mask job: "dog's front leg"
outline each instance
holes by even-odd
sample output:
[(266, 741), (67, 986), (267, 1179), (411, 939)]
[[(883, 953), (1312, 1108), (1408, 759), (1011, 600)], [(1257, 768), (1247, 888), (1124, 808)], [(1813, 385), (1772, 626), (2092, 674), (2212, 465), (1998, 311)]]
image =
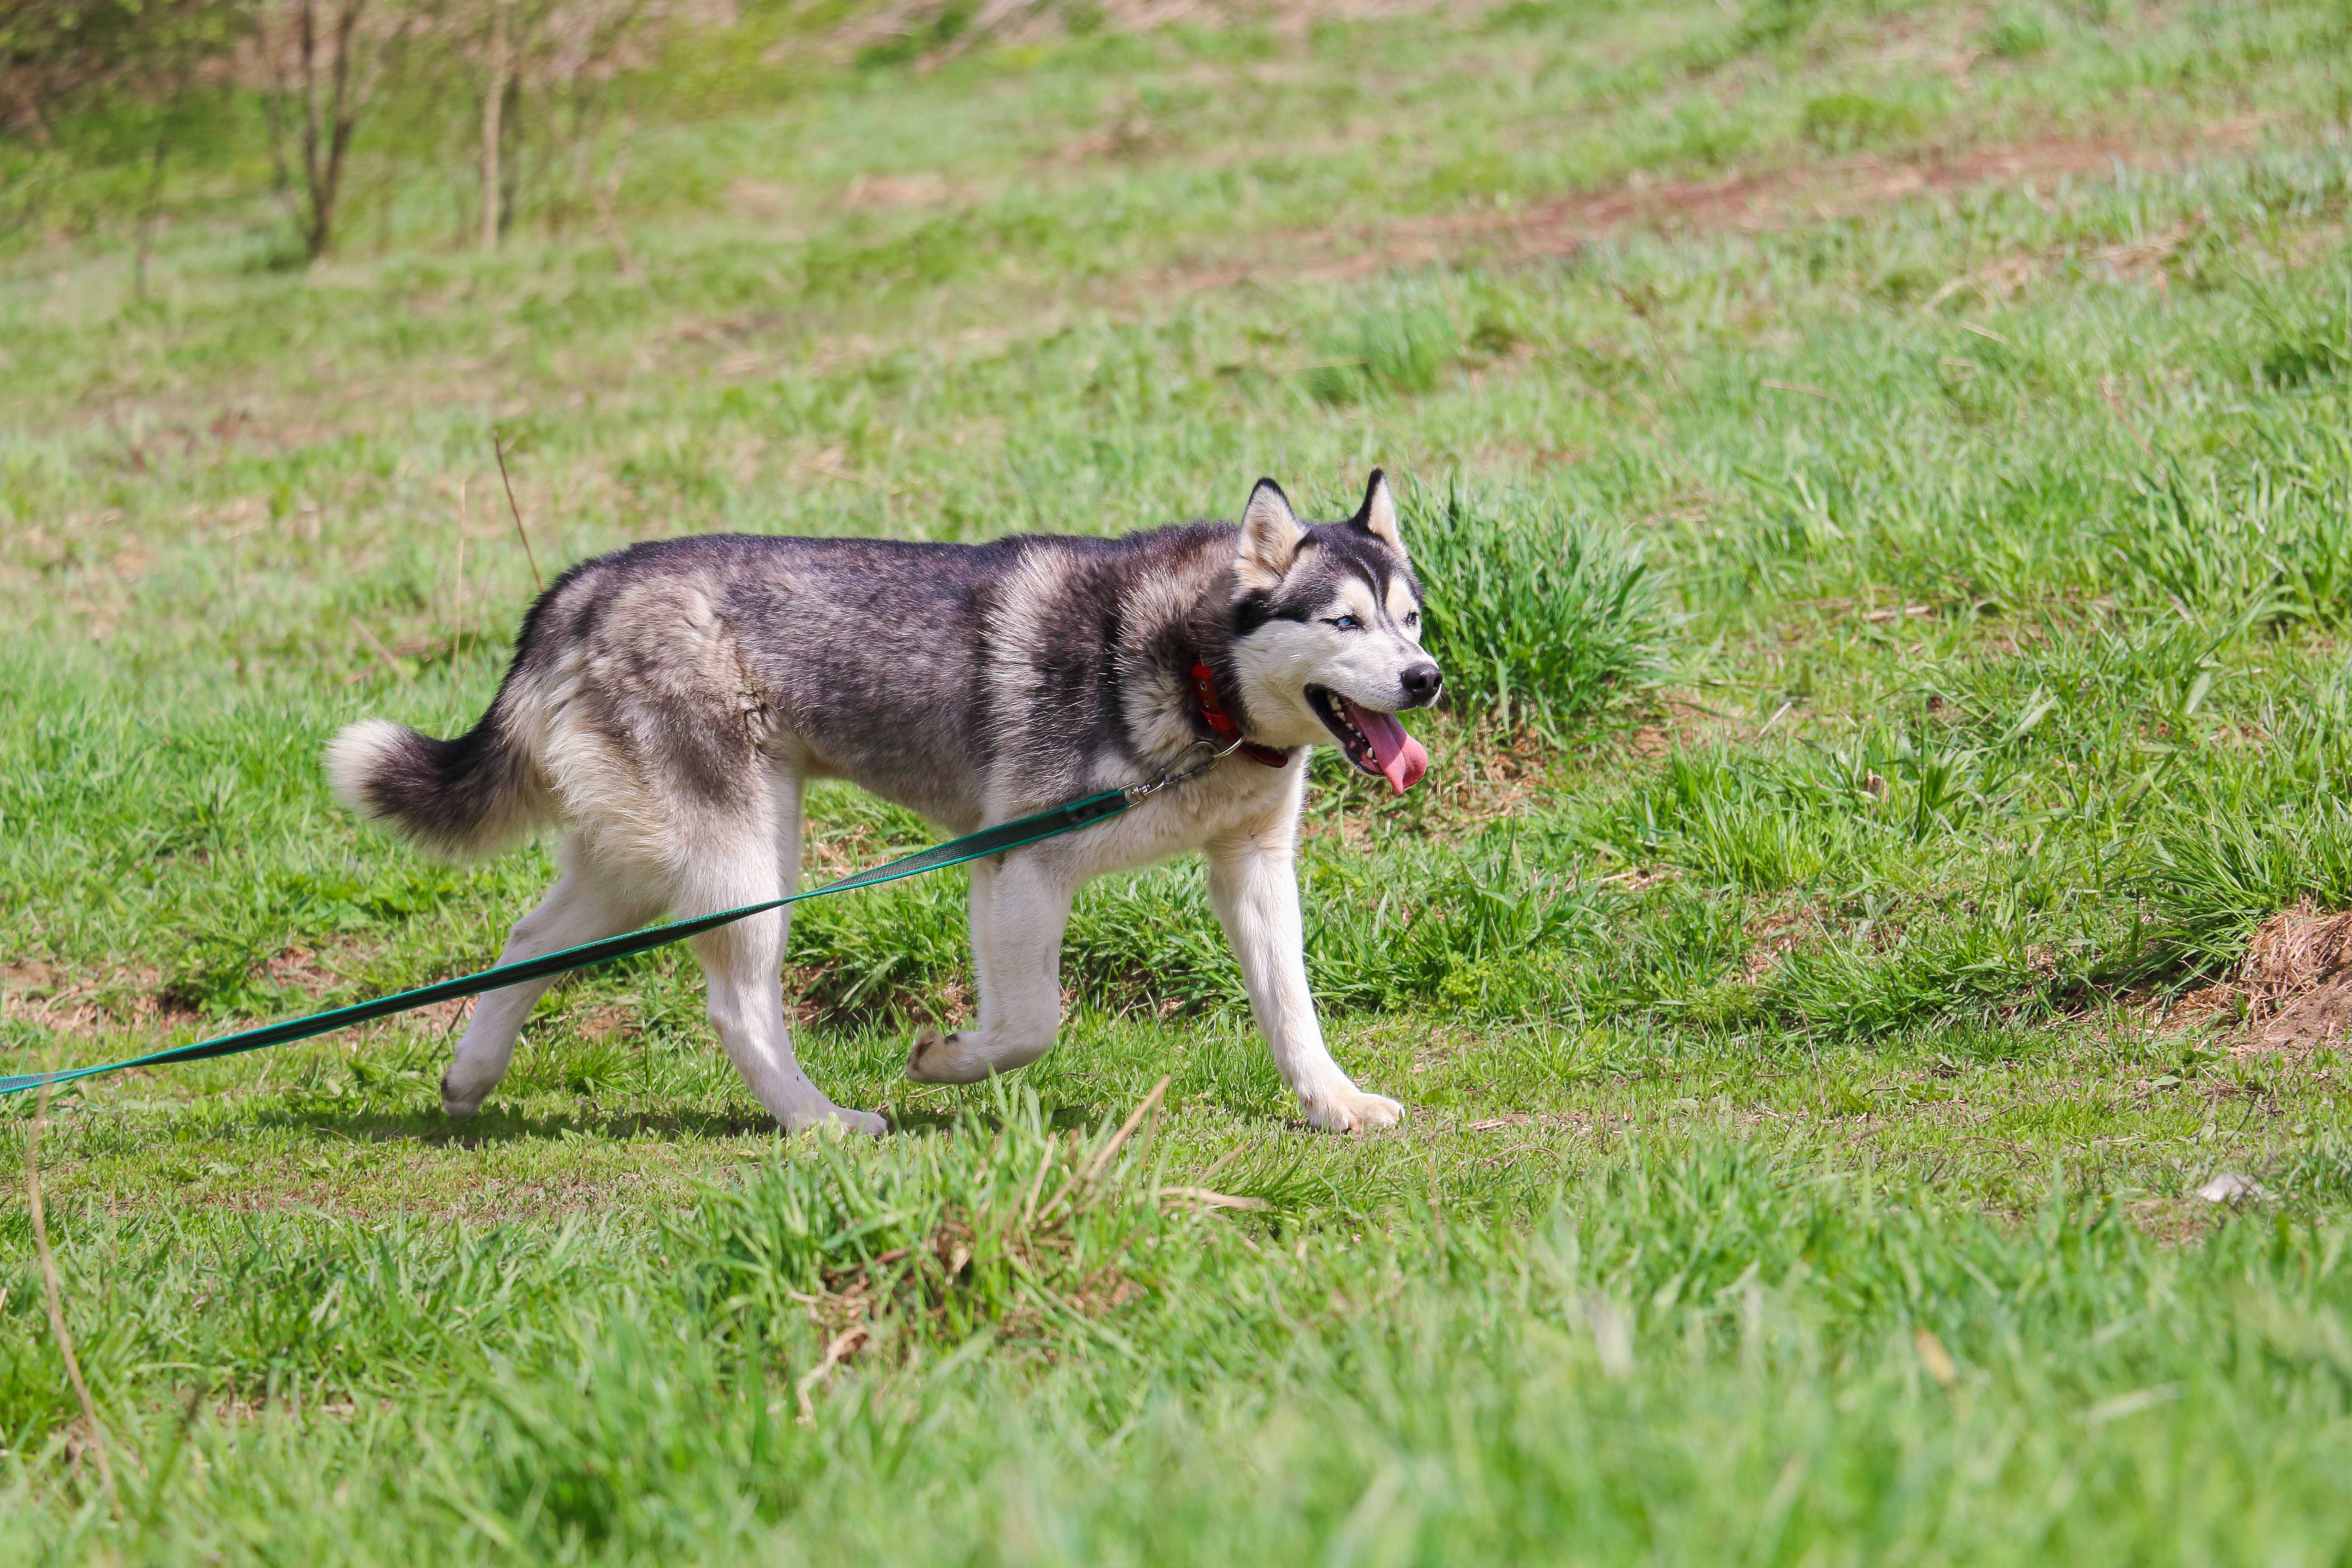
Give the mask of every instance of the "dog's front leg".
[(1061, 858), (1048, 851), (1026, 850), (971, 863), (971, 935), (980, 994), (979, 1026), (945, 1035), (928, 1027), (919, 1033), (909, 1053), (906, 1074), (916, 1082), (969, 1083), (1019, 1068), (1045, 1054), (1055, 1041), (1060, 1016), (1059, 952), (1076, 886)]
[(1349, 1131), (1392, 1126), (1402, 1118), (1402, 1107), (1395, 1100), (1361, 1091), (1329, 1055), (1322, 1037), (1304, 967), (1303, 930), (1295, 873), (1292, 824), (1286, 823), (1208, 845), (1209, 885), (1213, 904), (1240, 964), (1255, 1018), (1286, 1082), (1296, 1090), (1310, 1123), (1326, 1131)]

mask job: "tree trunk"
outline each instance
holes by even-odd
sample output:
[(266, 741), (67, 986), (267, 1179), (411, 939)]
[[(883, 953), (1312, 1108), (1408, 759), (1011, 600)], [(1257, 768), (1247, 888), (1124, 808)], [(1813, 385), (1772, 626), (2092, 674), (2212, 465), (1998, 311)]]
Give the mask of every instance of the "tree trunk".
[[(291, 37), (262, 28), (262, 51), (271, 73), (271, 90), (263, 97), (277, 180), (296, 221), (308, 259), (317, 261), (329, 247), (349, 148), (360, 113), (373, 91), (381, 59), (371, 68), (355, 73), (353, 57), (359, 46), (359, 27), (370, 0), (292, 0)], [(320, 26), (322, 5), (331, 5), (332, 58), (327, 60)], [(294, 71), (289, 78), (283, 58), (290, 44)]]
[(496, 250), (499, 241), (502, 187), (499, 170), (501, 119), (510, 68), (508, 32), (508, 6), (504, 0), (492, 0), (488, 58), (488, 78), (484, 95), (481, 154), (481, 216), (480, 247), (485, 253)]
[(142, 301), (146, 299), (148, 268), (155, 230), (161, 214), (165, 161), (168, 153), (170, 121), (166, 119), (163, 128), (159, 130), (152, 154), (147, 205), (140, 224), (136, 246), (133, 298)]

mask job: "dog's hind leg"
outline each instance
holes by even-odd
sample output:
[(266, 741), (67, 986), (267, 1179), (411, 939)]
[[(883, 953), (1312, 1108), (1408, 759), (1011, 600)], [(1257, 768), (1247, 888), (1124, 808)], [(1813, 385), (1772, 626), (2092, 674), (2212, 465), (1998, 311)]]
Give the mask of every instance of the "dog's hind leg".
[(1401, 1120), (1403, 1109), (1394, 1100), (1361, 1091), (1330, 1056), (1322, 1037), (1303, 961), (1303, 936), (1289, 823), (1210, 843), (1207, 849), (1210, 896), (1241, 967), (1255, 1016), (1286, 1081), (1296, 1090), (1310, 1123), (1326, 1131), (1350, 1131), (1391, 1126)]
[(1076, 886), (1057, 856), (1014, 852), (997, 862), (982, 860), (971, 863), (971, 933), (980, 994), (980, 1026), (944, 1036), (929, 1028), (919, 1033), (909, 1054), (907, 1075), (917, 1082), (969, 1083), (1028, 1064), (1052, 1048), (1060, 1021), (1059, 955)]
[[(888, 1127), (880, 1116), (835, 1105), (810, 1080), (797, 1062), (783, 1009), (781, 968), (791, 911), (788, 906), (692, 937), (690, 945), (707, 977), (708, 1014), (723, 1047), (763, 1108), (788, 1131), (800, 1131), (832, 1122), (846, 1130), (880, 1136)], [(677, 905), (682, 916), (747, 905), (790, 894), (797, 886), (802, 781), (787, 770), (777, 774), (772, 799), (776, 818), (772, 838), (747, 834), (735, 842), (718, 844), (707, 859), (698, 859)]]
[[(541, 902), (514, 925), (498, 961), (500, 964), (520, 962), (631, 930), (659, 911), (660, 899), (651, 891), (633, 891), (620, 879), (593, 864), (576, 839), (568, 839), (559, 854), (563, 874)], [(553, 975), (483, 994), (440, 1086), (444, 1109), (452, 1118), (469, 1118), (507, 1071), (520, 1031), (537, 1001), (555, 982)]]

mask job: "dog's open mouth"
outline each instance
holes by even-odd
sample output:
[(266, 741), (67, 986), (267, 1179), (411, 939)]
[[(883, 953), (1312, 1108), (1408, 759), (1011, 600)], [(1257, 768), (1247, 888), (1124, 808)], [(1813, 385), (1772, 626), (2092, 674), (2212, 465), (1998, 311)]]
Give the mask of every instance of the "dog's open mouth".
[(1338, 741), (1349, 762), (1367, 773), (1385, 778), (1399, 795), (1408, 791), (1424, 775), (1429, 762), (1424, 748), (1405, 731), (1394, 714), (1369, 710), (1335, 692), (1310, 684), (1305, 690), (1309, 703)]

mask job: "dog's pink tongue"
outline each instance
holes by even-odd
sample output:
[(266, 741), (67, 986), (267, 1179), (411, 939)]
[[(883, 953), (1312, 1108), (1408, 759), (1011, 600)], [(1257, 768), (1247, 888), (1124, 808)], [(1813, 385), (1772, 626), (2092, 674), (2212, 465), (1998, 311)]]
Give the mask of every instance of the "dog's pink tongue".
[(1422, 744), (1409, 735), (1392, 714), (1368, 710), (1347, 700), (1348, 716), (1370, 743), (1381, 773), (1400, 795), (1411, 789), (1425, 773), (1428, 764), (1427, 753)]

